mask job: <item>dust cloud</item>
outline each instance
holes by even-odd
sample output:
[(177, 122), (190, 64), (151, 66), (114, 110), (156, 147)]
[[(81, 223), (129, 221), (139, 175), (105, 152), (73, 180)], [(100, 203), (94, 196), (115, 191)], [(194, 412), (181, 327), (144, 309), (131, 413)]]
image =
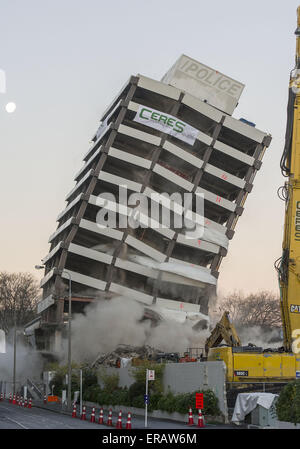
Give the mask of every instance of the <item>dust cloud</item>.
[(262, 326), (241, 326), (243, 327), (236, 326), (236, 328), (242, 343), (242, 345), (246, 346), (250, 343), (255, 345), (264, 349), (270, 348), (275, 349), (283, 345), (282, 337), (282, 333), (280, 328), (266, 328)]
[[(182, 353), (190, 347), (204, 347), (205, 340), (208, 335), (208, 331), (194, 331), (189, 324), (165, 320), (155, 327), (151, 326), (150, 320), (141, 321), (144, 314), (144, 310), (145, 306), (127, 297), (114, 297), (109, 300), (100, 300), (86, 308), (85, 314), (81, 314), (75, 315), (72, 321), (72, 358), (75, 362), (92, 361), (97, 357), (99, 353), (105, 353), (115, 350), (118, 345), (123, 344), (135, 346), (142, 346), (147, 345), (165, 352), (177, 352)], [(63, 345), (67, 345), (66, 340)]]
[[(16, 351), (16, 386), (17, 390), (23, 385), (27, 383), (27, 379), (31, 379), (35, 382), (39, 382), (41, 373), (43, 368), (43, 360), (40, 354), (39, 354), (28, 346), (21, 338), (17, 338)], [(9, 335), (6, 344), (6, 353), (0, 353), (0, 382), (6, 382), (6, 392), (13, 392), (13, 378), (14, 356), (14, 351), (13, 340)]]

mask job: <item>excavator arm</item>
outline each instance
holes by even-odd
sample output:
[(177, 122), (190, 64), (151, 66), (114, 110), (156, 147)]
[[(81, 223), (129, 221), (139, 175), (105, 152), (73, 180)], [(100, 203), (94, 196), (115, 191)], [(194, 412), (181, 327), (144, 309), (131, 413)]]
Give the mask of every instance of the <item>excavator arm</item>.
[(276, 268), (278, 272), (280, 291), (280, 303), (283, 327), (284, 345), (285, 350), (289, 352), (292, 350), (292, 344), (293, 340), (296, 336), (294, 331), (299, 330), (300, 335), (300, 6), (297, 11), (297, 19), (298, 25), (295, 33), (297, 40), (295, 69), (291, 72), (289, 90), (289, 98), (287, 112), (287, 123), (284, 149), (280, 164), (283, 176), (287, 177), (285, 184), (281, 189), (282, 196), (285, 201), (285, 219), (282, 257), (276, 261)]
[(233, 346), (241, 346), (241, 342), (234, 326), (230, 321), (229, 316), (229, 312), (225, 311), (222, 317), (213, 330), (210, 335), (207, 339), (205, 345), (205, 351), (207, 356), (210, 348), (218, 346), (224, 340), (227, 345), (232, 347)]

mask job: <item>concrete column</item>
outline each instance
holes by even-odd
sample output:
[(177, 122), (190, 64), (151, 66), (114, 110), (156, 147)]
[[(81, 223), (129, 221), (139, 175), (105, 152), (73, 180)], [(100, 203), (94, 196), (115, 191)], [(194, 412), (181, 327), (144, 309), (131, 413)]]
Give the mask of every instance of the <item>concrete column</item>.
[(59, 353), (62, 351), (62, 331), (60, 330), (56, 330), (54, 336), (54, 352)]

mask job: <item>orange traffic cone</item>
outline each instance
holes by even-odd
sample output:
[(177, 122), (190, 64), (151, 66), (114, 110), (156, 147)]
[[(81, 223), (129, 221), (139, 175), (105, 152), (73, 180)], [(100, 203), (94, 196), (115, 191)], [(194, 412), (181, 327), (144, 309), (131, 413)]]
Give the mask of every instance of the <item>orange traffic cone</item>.
[(93, 406), (92, 411), (90, 421), (91, 422), (95, 423), (95, 409)]
[(204, 427), (204, 421), (201, 410), (200, 408), (198, 411), (198, 427), (202, 427), (200, 428)]
[(76, 412), (76, 405), (74, 402), (73, 407), (72, 418), (76, 418), (77, 417)]
[(12, 396), (10, 392), (9, 398), (9, 402), (12, 403)]
[(129, 412), (128, 414), (126, 426), (126, 429), (130, 429), (132, 428), (131, 425), (131, 413)]
[(47, 404), (47, 399), (45, 394), (44, 397), (44, 404)]
[(29, 402), (28, 408), (31, 409), (32, 407), (32, 400), (30, 397)]
[(122, 412), (121, 409), (118, 416), (118, 420), (116, 426), (117, 429), (122, 429)]
[(105, 423), (104, 422), (103, 417), (103, 408), (101, 408), (100, 411), (98, 423), (101, 424)]
[(108, 426), (112, 426), (113, 425), (112, 422), (112, 411), (110, 408), (109, 412), (107, 424)]
[(4, 400), (3, 399), (3, 393), (1, 393), (0, 401)]
[(189, 416), (188, 425), (194, 425), (194, 421), (192, 413), (192, 409), (190, 406), (189, 412)]
[(24, 407), (27, 408), (28, 402), (27, 404), (27, 399), (26, 397)]
[(15, 404), (16, 404), (16, 396), (14, 393), (13, 398), (13, 399), (12, 403)]
[(81, 416), (81, 420), (86, 420), (86, 408), (87, 407), (83, 406), (82, 415)]

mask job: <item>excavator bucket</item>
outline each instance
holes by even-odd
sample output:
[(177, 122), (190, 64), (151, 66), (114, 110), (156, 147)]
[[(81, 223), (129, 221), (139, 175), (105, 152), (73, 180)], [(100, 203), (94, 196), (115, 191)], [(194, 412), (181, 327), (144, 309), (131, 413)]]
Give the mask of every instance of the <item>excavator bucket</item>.
[(241, 346), (241, 341), (234, 326), (231, 322), (229, 318), (229, 312), (225, 311), (222, 317), (213, 330), (210, 335), (207, 339), (205, 345), (205, 351), (207, 355), (210, 348), (215, 347), (221, 344), (223, 339), (227, 345), (232, 347), (235, 346)]

